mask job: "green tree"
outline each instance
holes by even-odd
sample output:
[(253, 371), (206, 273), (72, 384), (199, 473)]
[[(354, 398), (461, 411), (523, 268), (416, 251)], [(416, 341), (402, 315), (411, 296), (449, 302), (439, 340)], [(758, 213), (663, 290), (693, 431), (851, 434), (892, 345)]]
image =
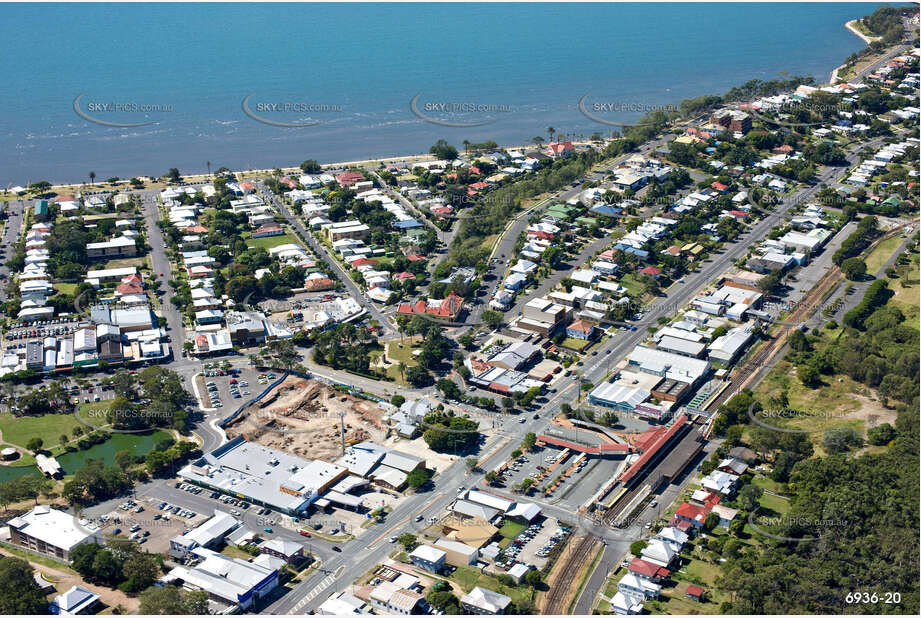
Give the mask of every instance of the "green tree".
[(503, 314), (500, 312), (491, 310), (487, 310), (482, 313), (482, 318), (485, 323), (492, 328), (498, 328), (503, 322)]
[(821, 383), (820, 373), (815, 366), (806, 364), (797, 366), (797, 377), (799, 378), (803, 385), (814, 388)]
[(897, 434), (896, 430), (889, 423), (884, 423), (868, 430), (867, 435), (868, 441), (871, 445), (882, 446), (887, 444), (894, 440)]
[(142, 615), (174, 615), (207, 614), (207, 591), (186, 592), (176, 586), (169, 585), (160, 587), (156, 586), (145, 589), (139, 596), (140, 605), (138, 613)]
[(440, 139), (430, 148), (429, 152), (434, 155), (437, 159), (451, 161), (458, 158), (458, 152), (456, 148), (452, 146), (444, 139)]
[(528, 451), (535, 446), (537, 438), (536, 434), (533, 432), (528, 432), (522, 441), (521, 446), (522, 450)]
[(29, 440), (26, 445), (27, 450), (37, 453), (41, 450), (44, 443), (42, 438), (36, 437)]
[(757, 485), (751, 484), (747, 484), (739, 491), (737, 499), (740, 506), (744, 509), (750, 511), (757, 507), (763, 494), (763, 489)]
[(153, 554), (138, 552), (134, 552), (131, 556), (126, 559), (122, 566), (122, 573), (125, 579), (125, 589), (129, 592), (134, 592), (142, 590), (153, 584), (159, 577), (161, 573), (160, 566)]
[(405, 403), (406, 400), (404, 396), (399, 394), (394, 394), (391, 399), (391, 404), (399, 408), (401, 406)]
[(647, 541), (641, 541), (632, 542), (630, 546), (630, 551), (633, 555), (637, 556), (641, 556), (642, 552), (648, 545)]
[(860, 280), (866, 275), (867, 271), (866, 262), (858, 257), (852, 257), (842, 261), (840, 268), (845, 277), (850, 280)]
[(525, 574), (524, 578), (524, 582), (530, 587), (536, 589), (541, 585), (542, 581), (542, 577), (540, 571), (532, 569)]
[(421, 488), (423, 486), (431, 479), (431, 471), (424, 468), (416, 468), (409, 473), (406, 478), (406, 482), (409, 487), (415, 489)]
[(411, 550), (417, 543), (417, 537), (410, 533), (404, 533), (398, 537), (397, 541), (407, 550)]
[(32, 615), (48, 613), (48, 601), (39, 588), (34, 578), (34, 570), (28, 562), (19, 558), (5, 556), (0, 558), (0, 612), (4, 615)]
[(711, 531), (719, 525), (720, 518), (718, 514), (713, 512), (711, 512), (706, 515), (703, 528), (708, 531)]

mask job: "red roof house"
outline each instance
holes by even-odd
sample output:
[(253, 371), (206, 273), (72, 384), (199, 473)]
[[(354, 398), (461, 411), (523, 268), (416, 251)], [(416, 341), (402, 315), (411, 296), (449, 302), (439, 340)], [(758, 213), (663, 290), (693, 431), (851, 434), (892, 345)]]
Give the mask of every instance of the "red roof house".
[(706, 590), (698, 586), (694, 585), (689, 585), (684, 595), (689, 598), (699, 602), (703, 600)]
[(426, 257), (416, 254), (411, 254), (406, 256), (409, 261), (412, 262), (426, 261)]
[(143, 288), (140, 284), (136, 283), (123, 283), (116, 287), (116, 294), (119, 296), (130, 295), (143, 294)]
[(412, 304), (406, 303), (400, 305), (398, 309), (398, 313), (404, 315), (426, 315), (442, 319), (448, 319), (452, 320), (463, 310), (464, 302), (463, 298), (457, 295), (453, 291), (443, 300), (430, 299), (426, 301), (421, 299)]
[(374, 259), (364, 258), (359, 258), (350, 263), (352, 267), (357, 268), (361, 266), (370, 265), (374, 265), (378, 263), (378, 261)]
[(333, 280), (325, 277), (321, 278), (311, 279), (305, 280), (304, 289), (307, 291), (322, 291), (331, 289), (335, 287)]
[(403, 271), (405, 272), (396, 273), (392, 275), (392, 279), (395, 279), (400, 281), (415, 280), (415, 275), (411, 273)]
[(686, 521), (699, 528), (703, 526), (706, 516), (711, 511), (710, 507), (699, 506), (686, 502), (679, 506), (675, 513), (676, 517), (684, 521)]
[(565, 142), (552, 142), (548, 144), (547, 151), (548, 155), (553, 156), (562, 156), (572, 152), (574, 149), (573, 145), (571, 141), (567, 141)]
[(662, 269), (652, 266), (648, 266), (643, 268), (638, 271), (641, 274), (646, 275), (652, 277), (659, 277), (662, 273)]
[(121, 279), (121, 283), (125, 283), (136, 284), (140, 285), (144, 282), (140, 274), (136, 273), (134, 274), (125, 276)]
[(628, 566), (628, 571), (635, 574), (640, 577), (648, 580), (657, 581), (667, 578), (670, 574), (670, 570), (657, 564), (635, 557)]
[(364, 179), (363, 174), (355, 171), (348, 171), (338, 175), (336, 178), (340, 185), (346, 187), (350, 186)]
[(726, 185), (717, 181), (714, 181), (710, 186), (717, 191), (721, 192), (721, 193), (726, 191), (728, 189), (728, 185)]

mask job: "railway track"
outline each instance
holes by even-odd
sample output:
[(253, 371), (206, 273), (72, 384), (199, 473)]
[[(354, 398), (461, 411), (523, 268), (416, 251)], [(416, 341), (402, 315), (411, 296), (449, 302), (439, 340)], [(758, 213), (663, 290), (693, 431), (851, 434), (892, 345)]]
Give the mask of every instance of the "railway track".
[[(732, 377), (729, 385), (706, 407), (716, 409), (750, 384), (775, 355), (782, 351), (791, 332), (797, 328), (793, 323), (803, 322), (812, 315), (825, 297), (839, 282), (842, 273), (838, 266), (832, 266), (810, 292), (784, 320), (785, 322), (770, 341), (761, 347)], [(904, 227), (916, 224), (916, 219), (897, 226), (888, 231), (871, 244), (863, 254), (868, 253), (880, 243), (900, 232)]]
[(560, 615), (567, 614), (571, 596), (571, 590), (582, 568), (590, 561), (590, 556), (597, 543), (597, 539), (589, 534), (580, 538), (564, 564), (560, 566), (560, 573), (552, 586), (542, 612), (545, 615)]

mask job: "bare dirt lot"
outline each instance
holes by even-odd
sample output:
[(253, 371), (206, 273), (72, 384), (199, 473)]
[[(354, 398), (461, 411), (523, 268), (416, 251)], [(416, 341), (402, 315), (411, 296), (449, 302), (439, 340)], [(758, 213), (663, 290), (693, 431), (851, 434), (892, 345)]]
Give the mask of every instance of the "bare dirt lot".
[(250, 440), (309, 459), (335, 460), (341, 455), (340, 414), (344, 413), (345, 437), (347, 445), (367, 440), (382, 441), (387, 434), (382, 422), (383, 412), (375, 403), (340, 392), (321, 382), (290, 376), (260, 402), (252, 405), (236, 420), (225, 428), (230, 438), (243, 434)]

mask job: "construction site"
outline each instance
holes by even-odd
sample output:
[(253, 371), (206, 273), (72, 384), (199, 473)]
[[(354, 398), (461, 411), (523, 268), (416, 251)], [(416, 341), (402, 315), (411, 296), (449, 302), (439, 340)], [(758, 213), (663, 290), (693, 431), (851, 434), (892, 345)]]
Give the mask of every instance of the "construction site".
[(229, 439), (242, 435), (248, 440), (309, 459), (336, 460), (341, 456), (345, 447), (367, 440), (379, 442), (385, 439), (389, 430), (382, 423), (383, 412), (375, 403), (342, 392), (321, 381), (288, 376), (284, 381), (266, 393), (263, 397), (246, 408), (224, 427)]

